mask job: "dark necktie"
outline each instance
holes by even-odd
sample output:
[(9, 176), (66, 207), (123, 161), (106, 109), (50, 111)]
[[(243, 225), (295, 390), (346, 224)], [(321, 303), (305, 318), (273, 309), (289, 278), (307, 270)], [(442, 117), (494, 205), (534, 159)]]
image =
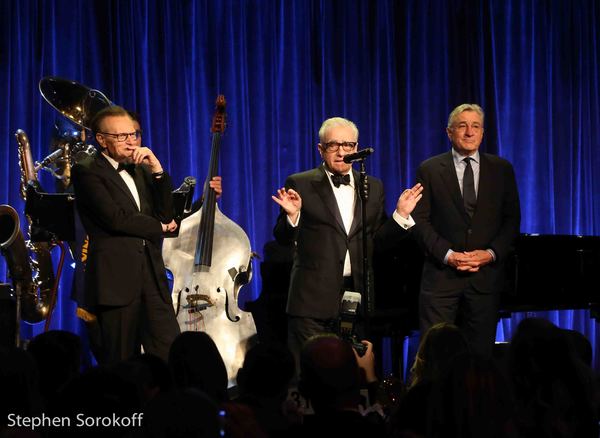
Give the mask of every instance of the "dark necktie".
[(350, 178), (349, 174), (343, 175), (337, 174), (333, 174), (331, 177), (333, 183), (336, 188), (337, 188), (341, 185), (349, 185), (350, 183)]
[(474, 180), (473, 170), (471, 166), (472, 157), (467, 157), (462, 160), (467, 164), (464, 171), (463, 182), (463, 196), (464, 206), (466, 211), (471, 218), (475, 210), (477, 201), (475, 189)]
[(133, 177), (135, 172), (135, 164), (133, 163), (119, 163), (117, 169), (118, 172), (125, 170)]

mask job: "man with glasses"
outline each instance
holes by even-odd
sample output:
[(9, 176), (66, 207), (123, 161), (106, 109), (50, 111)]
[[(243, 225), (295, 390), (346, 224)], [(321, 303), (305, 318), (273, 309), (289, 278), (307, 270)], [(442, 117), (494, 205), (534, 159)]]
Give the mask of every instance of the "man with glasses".
[[(295, 254), (291, 275), (287, 307), (288, 319), (288, 345), (297, 361), (304, 341), (316, 334), (335, 331), (342, 295), (345, 290), (361, 291), (363, 282), (362, 255), (362, 228), (360, 200), (357, 194), (358, 172), (352, 170), (352, 165), (344, 162), (344, 156), (357, 151), (358, 130), (354, 123), (344, 118), (336, 117), (324, 121), (319, 131), (318, 151), (324, 163), (317, 168), (290, 176), (272, 199), (282, 208), (274, 230), (275, 239), (282, 245), (295, 244)], [(367, 228), (370, 252), (373, 238), (376, 246), (383, 244), (390, 245), (407, 234), (407, 230), (415, 224), (410, 214), (421, 197), (422, 188), (418, 184), (411, 189), (405, 190), (399, 198), (392, 218), (387, 217), (384, 207), (384, 192), (382, 183), (379, 179), (368, 176), (369, 194), (367, 202)]]
[(126, 110), (117, 106), (111, 106), (99, 112), (92, 122), (92, 130), (101, 149), (100, 153), (79, 162), (71, 169), (78, 210), (89, 238), (85, 275), (84, 302), (96, 315), (101, 334), (102, 356), (96, 359), (102, 363), (112, 363), (126, 359), (138, 352), (141, 344), (146, 352), (154, 354), (166, 360), (172, 341), (180, 332), (173, 308), (161, 252), (162, 233), (174, 230), (171, 180), (154, 153), (139, 142), (141, 133)]
[(446, 130), (452, 150), (423, 161), (417, 172), (417, 181), (424, 185), (424, 197), (413, 213), (418, 225), (414, 233), (426, 254), (422, 276), (419, 300), (419, 315), (421, 332), (425, 333), (434, 324), (442, 322), (454, 323), (462, 329), (474, 353), (487, 357), (491, 356), (496, 332), (499, 293), (504, 283), (503, 264), (513, 248), (520, 227), (520, 206), (514, 171), (510, 162), (496, 156), (478, 152), (484, 134), (484, 113), (480, 106), (473, 104), (461, 104), (450, 113)]

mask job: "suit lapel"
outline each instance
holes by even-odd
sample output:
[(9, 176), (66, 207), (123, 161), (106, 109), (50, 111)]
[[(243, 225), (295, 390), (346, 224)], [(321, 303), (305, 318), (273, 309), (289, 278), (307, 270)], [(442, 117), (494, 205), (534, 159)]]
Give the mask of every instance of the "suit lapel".
[(492, 201), (493, 197), (491, 192), (494, 182), (490, 164), (486, 156), (480, 151), (480, 160), (479, 181), (477, 197), (477, 207), (472, 218), (475, 218), (479, 210), (486, 210), (485, 204)]
[(320, 166), (316, 176), (312, 183), (315, 190), (321, 198), (326, 208), (335, 219), (342, 233), (345, 235), (346, 233), (336, 199), (325, 171), (322, 166)]
[(443, 156), (440, 165), (440, 170), (442, 179), (446, 188), (447, 189), (452, 200), (458, 210), (462, 215), (466, 222), (470, 222), (471, 220), (464, 207), (463, 197), (462, 196), (451, 152), (449, 152)]
[[(131, 192), (125, 182), (114, 167), (110, 163), (100, 152), (96, 161), (102, 173), (104, 174), (105, 178), (113, 182), (130, 200), (133, 204), (133, 205), (137, 210), (137, 204)], [(136, 174), (140, 170), (136, 169)], [(136, 188), (138, 185), (136, 182)], [(139, 193), (139, 186), (138, 191)]]

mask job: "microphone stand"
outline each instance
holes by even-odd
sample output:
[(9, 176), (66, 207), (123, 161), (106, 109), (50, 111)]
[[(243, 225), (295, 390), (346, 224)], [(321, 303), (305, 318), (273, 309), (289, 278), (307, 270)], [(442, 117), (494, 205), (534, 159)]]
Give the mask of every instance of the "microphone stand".
[(373, 303), (371, 291), (371, 275), (369, 267), (368, 253), (367, 228), (366, 218), (367, 218), (366, 210), (368, 197), (368, 180), (365, 167), (365, 157), (357, 161), (360, 163), (358, 193), (361, 201), (362, 237), (363, 274), (362, 301), (362, 314), (364, 322), (365, 331), (365, 335), (368, 336), (370, 329), (370, 323), (369, 319), (373, 309)]

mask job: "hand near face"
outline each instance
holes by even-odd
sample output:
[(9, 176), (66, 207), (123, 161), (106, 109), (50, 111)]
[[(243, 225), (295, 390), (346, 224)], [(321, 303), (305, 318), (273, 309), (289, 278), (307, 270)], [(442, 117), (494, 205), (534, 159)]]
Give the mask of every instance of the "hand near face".
[(161, 164), (154, 154), (149, 148), (145, 147), (140, 147), (134, 149), (131, 154), (131, 162), (138, 164), (145, 164), (149, 166), (152, 173), (157, 173), (163, 171)]
[(277, 196), (272, 195), (272, 198), (287, 214), (291, 222), (295, 223), (296, 221), (302, 206), (302, 200), (299, 194), (295, 190), (291, 189), (285, 190), (285, 188), (281, 188), (277, 190)]
[(423, 186), (418, 182), (416, 185), (409, 189), (404, 190), (401, 194), (399, 198), (397, 203), (396, 208), (397, 213), (404, 218), (408, 218), (414, 209), (416, 205), (422, 197)]

